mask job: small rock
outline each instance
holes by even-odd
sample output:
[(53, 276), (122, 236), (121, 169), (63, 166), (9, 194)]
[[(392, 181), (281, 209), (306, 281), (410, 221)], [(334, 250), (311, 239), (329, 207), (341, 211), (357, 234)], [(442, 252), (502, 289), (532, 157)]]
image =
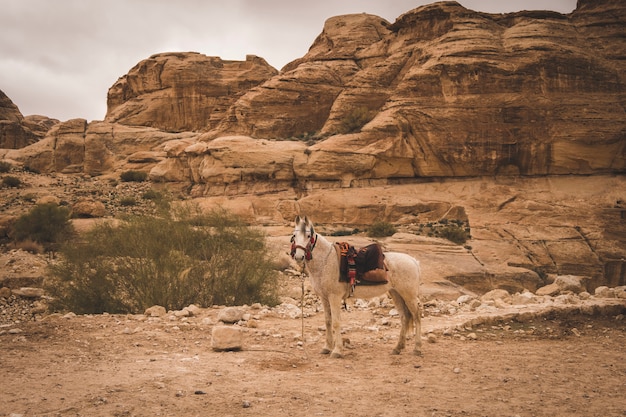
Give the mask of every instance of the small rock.
[(467, 335), (467, 338), (470, 340), (477, 340), (478, 338), (476, 333), (472, 332)]
[(202, 311), (202, 309), (194, 304), (192, 304), (187, 307), (183, 310), (187, 310), (192, 316), (198, 316)]
[(459, 305), (462, 304), (466, 304), (468, 303), (475, 298), (475, 297), (465, 294), (467, 295), (462, 295), (458, 297), (456, 301)]
[(77, 316), (76, 315), (76, 314), (72, 312), (70, 312), (62, 316), (62, 318), (67, 319), (71, 319)]
[(241, 321), (244, 313), (239, 308), (233, 307), (226, 307), (219, 312), (217, 319), (227, 324), (235, 323)]
[(604, 298), (615, 298), (615, 291), (612, 289), (606, 286), (600, 286), (595, 289), (594, 295), (597, 297)]
[(249, 408), (251, 407), (251, 403), (248, 401), (243, 401), (242, 406), (244, 408)]
[(509, 292), (503, 289), (494, 289), (481, 296), (481, 301), (485, 302), (486, 301), (494, 301), (498, 300), (506, 302), (510, 299), (510, 295)]
[(453, 370), (453, 371), (455, 374), (459, 374), (461, 371), (461, 369), (457, 367), (456, 366)]
[(43, 289), (39, 288), (27, 287), (21, 287), (23, 288), (15, 289), (12, 292), (12, 293), (19, 296), (30, 298), (39, 298), (43, 296), (45, 294)]
[(3, 298), (8, 298), (12, 295), (12, 291), (7, 287), (4, 287), (0, 288), (0, 297)]
[(212, 331), (212, 349), (218, 351), (232, 351), (241, 350), (243, 345), (243, 334), (241, 328), (230, 326), (215, 326)]
[(161, 317), (166, 316), (167, 312), (165, 308), (161, 306), (155, 305), (145, 310), (144, 315), (152, 317)]
[(430, 343), (435, 343), (437, 342), (437, 338), (435, 334), (431, 333), (430, 332), (427, 336), (427, 341)]
[(188, 311), (186, 307), (184, 309), (180, 310), (174, 312), (175, 317), (187, 317), (191, 316), (191, 314), (189, 310)]

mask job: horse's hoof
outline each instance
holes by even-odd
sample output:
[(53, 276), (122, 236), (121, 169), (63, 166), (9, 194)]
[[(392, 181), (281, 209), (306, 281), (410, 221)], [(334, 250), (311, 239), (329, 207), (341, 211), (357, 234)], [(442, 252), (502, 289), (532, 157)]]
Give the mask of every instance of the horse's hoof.
[(423, 354), (421, 350), (417, 349), (416, 348), (413, 352), (414, 355), (416, 356), (423, 357)]
[(400, 355), (401, 351), (398, 349), (393, 349), (391, 353), (393, 355)]
[(332, 352), (331, 357), (332, 358), (339, 359), (343, 358), (343, 355), (341, 353), (337, 352)]
[(322, 354), (326, 355), (331, 353), (331, 350), (325, 347), (326, 348), (324, 348), (319, 352)]

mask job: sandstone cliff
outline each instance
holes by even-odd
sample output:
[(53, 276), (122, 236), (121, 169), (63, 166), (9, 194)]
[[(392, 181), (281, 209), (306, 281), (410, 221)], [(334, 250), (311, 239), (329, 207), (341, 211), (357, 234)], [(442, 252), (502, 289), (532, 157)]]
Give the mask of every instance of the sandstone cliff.
[(44, 116), (39, 116), (35, 115), (24, 117), (21, 113), (16, 105), (6, 96), (4, 92), (0, 91), (0, 148), (19, 149), (34, 143), (44, 137), (47, 132), (58, 120), (48, 118)]
[(195, 131), (213, 127), (222, 120), (228, 109), (240, 95), (276, 75), (277, 71), (261, 58), (254, 56), (247, 56), (245, 61), (224, 61), (217, 57), (209, 57), (196, 53), (164, 53), (154, 55), (139, 63), (113, 85), (108, 92), (108, 108), (105, 120), (112, 123), (159, 128), (166, 131)]

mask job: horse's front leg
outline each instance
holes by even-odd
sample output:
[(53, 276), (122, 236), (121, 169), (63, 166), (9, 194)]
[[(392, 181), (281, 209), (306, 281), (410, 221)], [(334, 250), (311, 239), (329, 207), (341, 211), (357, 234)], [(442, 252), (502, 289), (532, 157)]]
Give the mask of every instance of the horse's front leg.
[(334, 297), (329, 300), (331, 315), (331, 320), (333, 348), (331, 355), (332, 358), (343, 358), (342, 350), (341, 321), (341, 308), (343, 299), (341, 298)]
[(322, 297), (322, 301), (324, 314), (325, 318), (326, 338), (325, 346), (322, 348), (321, 353), (324, 354), (330, 354), (333, 349), (334, 345), (333, 335), (332, 320), (332, 313), (329, 301), (327, 297)]

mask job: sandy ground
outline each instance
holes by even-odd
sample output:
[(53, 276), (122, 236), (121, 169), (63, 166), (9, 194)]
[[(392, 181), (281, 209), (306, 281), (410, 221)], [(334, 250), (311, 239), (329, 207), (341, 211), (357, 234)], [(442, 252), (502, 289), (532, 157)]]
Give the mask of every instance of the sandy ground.
[[(63, 317), (57, 316), (0, 329), (0, 416), (417, 416), (626, 416), (626, 321), (622, 317), (573, 315), (549, 317), (526, 322), (504, 321), (460, 329), (447, 335), (438, 331), (435, 343), (424, 341), (423, 358), (406, 352), (398, 356), (390, 355), (399, 331), (398, 317), (391, 317), (388, 325), (380, 325), (380, 318), (389, 312), (353, 308), (342, 315), (347, 346), (343, 360), (318, 354), (323, 342), (323, 313), (317, 312), (301, 321), (270, 312), (254, 321), (257, 327), (245, 327), (244, 349), (236, 352), (216, 352), (211, 349), (211, 328), (216, 324), (218, 309), (205, 309), (199, 316), (181, 319), (115, 315)], [(445, 318), (428, 316), (423, 319), (425, 331), (446, 327)], [(303, 325), (305, 341), (301, 340)]]

